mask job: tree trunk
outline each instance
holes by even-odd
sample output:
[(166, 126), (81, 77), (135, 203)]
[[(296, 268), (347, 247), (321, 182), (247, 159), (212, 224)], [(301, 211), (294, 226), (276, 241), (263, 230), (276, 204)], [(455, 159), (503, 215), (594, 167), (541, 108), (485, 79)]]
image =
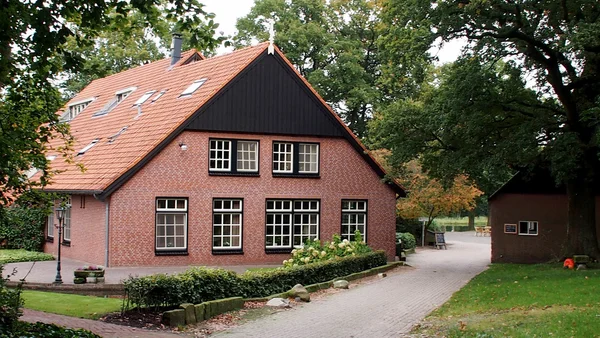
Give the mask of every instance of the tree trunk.
[(470, 231), (474, 231), (475, 229), (475, 207), (474, 209), (469, 211), (468, 216), (468, 230)]
[(566, 244), (563, 251), (566, 257), (571, 257), (575, 254), (584, 254), (596, 259), (600, 259), (600, 253), (596, 227), (596, 200), (593, 177), (593, 172), (584, 169), (579, 171), (577, 177), (567, 182), (568, 216), (567, 235)]

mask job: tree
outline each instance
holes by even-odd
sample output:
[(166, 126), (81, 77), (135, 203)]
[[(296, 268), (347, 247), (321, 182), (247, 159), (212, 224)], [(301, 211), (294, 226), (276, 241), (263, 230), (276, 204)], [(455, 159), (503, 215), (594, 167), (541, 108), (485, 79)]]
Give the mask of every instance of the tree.
[[(190, 32), (193, 44), (202, 41), (207, 48), (215, 47), (219, 42), (213, 38), (216, 25), (212, 20), (212, 14), (206, 13), (197, 1), (185, 1), (171, 0), (163, 4), (159, 1), (127, 1), (123, 0), (67, 1), (63, 0), (28, 2), (10, 0), (3, 1), (0, 13), (0, 147), (2, 151), (0, 162), (0, 189), (2, 193), (0, 205), (4, 206), (15, 196), (37, 184), (43, 186), (51, 176), (45, 156), (45, 147), (51, 137), (64, 138), (64, 146), (60, 149), (67, 160), (72, 159), (69, 153), (71, 143), (68, 126), (58, 123), (56, 112), (62, 104), (60, 94), (52, 84), (62, 72), (77, 72), (84, 62), (80, 50), (94, 43), (94, 39), (104, 28), (114, 24), (126, 27), (129, 13), (136, 10), (142, 15), (144, 23), (149, 27), (155, 27), (162, 19), (161, 13), (165, 13), (165, 19), (176, 20), (180, 28)], [(25, 172), (32, 168), (38, 168), (42, 173), (41, 179), (36, 183), (29, 180)], [(75, 45), (67, 45), (68, 39), (73, 39)]]
[(408, 191), (407, 197), (397, 200), (397, 215), (404, 219), (413, 219), (427, 217), (425, 225), (428, 229), (436, 217), (454, 214), (463, 211), (469, 211), (474, 209), (476, 205), (476, 199), (483, 193), (464, 175), (457, 175), (452, 181), (445, 184), (441, 181), (431, 177), (424, 173), (418, 160), (413, 160), (403, 164), (401, 168), (395, 168), (386, 160), (391, 154), (389, 150), (382, 149), (370, 152), (379, 162), (384, 164), (388, 173), (397, 176), (396, 180)]
[[(435, 135), (445, 126), (481, 132), (475, 135), (462, 133), (463, 140), (457, 140), (466, 152), (470, 150), (494, 158), (496, 163), (512, 164), (513, 168), (524, 167), (541, 158), (549, 163), (549, 168), (558, 183), (566, 184), (568, 204), (568, 225), (565, 254), (584, 253), (594, 257), (600, 257), (595, 221), (595, 190), (599, 162), (598, 131), (600, 115), (600, 4), (595, 1), (524, 1), (508, 2), (499, 0), (483, 1), (435, 1), (414, 0), (401, 2), (388, 0), (385, 4), (383, 16), (389, 30), (380, 47), (398, 55), (411, 45), (410, 54), (427, 55), (427, 49), (435, 42), (461, 38), (467, 41), (459, 65), (466, 73), (453, 72), (445, 83), (459, 86), (461, 90), (445, 89), (447, 93), (456, 93), (456, 97), (445, 96), (449, 104), (438, 108), (448, 111), (463, 107), (469, 109), (467, 116), (455, 121), (446, 118), (457, 115), (441, 114)], [(441, 153), (453, 153), (454, 149), (442, 139), (420, 141)], [(397, 112), (405, 117), (408, 110), (420, 109), (416, 102), (405, 101)], [(507, 64), (499, 71), (492, 66), (503, 59)], [(485, 92), (468, 81), (472, 81), (494, 91)], [(403, 70), (407, 73), (414, 67), (403, 64)], [(497, 99), (492, 103), (486, 103), (486, 98)], [(470, 103), (478, 104), (479, 114)], [(459, 124), (472, 119), (467, 127)], [(423, 68), (420, 62), (413, 65), (418, 69)], [(481, 121), (481, 131), (475, 128)], [(531, 79), (526, 87), (525, 78)], [(448, 160), (451, 156), (439, 156)]]
[(286, 56), (319, 93), (333, 108), (360, 138), (366, 134), (366, 122), (372, 117), (374, 107), (380, 98), (377, 84), (380, 73), (379, 68), (377, 41), (379, 34), (379, 15), (380, 8), (377, 1), (365, 0), (301, 0), (297, 1), (275, 0), (258, 0), (247, 16), (237, 21), (238, 32), (233, 41), (237, 47), (250, 45), (256, 40), (264, 41), (268, 40), (268, 32), (265, 28), (267, 20), (274, 19), (276, 33), (275, 42)]

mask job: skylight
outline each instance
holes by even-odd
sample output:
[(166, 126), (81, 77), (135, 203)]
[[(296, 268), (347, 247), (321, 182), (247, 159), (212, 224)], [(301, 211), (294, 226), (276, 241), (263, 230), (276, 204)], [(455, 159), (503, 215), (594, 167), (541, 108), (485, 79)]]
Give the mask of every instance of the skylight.
[(163, 90), (161, 91), (153, 98), (151, 102), (153, 103), (157, 101), (159, 99), (165, 94), (167, 90)]
[(151, 97), (156, 91), (148, 91), (137, 100), (134, 104), (134, 106), (138, 106), (141, 105)]
[(111, 144), (124, 132), (127, 130), (128, 126), (124, 126), (120, 131), (113, 135), (109, 137), (108, 138), (108, 143)]
[(77, 154), (77, 156), (83, 155), (84, 154), (95, 145), (99, 142), (99, 139), (95, 139), (91, 141), (92, 142), (80, 150)]
[(192, 94), (206, 82), (208, 80), (205, 78), (193, 82), (193, 83), (182, 92), (180, 96), (188, 96)]

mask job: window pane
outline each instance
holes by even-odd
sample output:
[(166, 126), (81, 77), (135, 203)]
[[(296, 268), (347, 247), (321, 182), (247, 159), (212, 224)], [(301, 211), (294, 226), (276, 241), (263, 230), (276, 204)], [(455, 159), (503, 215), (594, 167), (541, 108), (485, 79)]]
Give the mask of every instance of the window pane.
[(318, 144), (299, 144), (299, 172), (304, 173), (318, 173)]
[(273, 172), (292, 172), (292, 163), (293, 145), (290, 143), (282, 143), (275, 142), (273, 145)]
[(221, 171), (230, 171), (230, 162), (231, 154), (230, 147), (231, 141), (227, 140), (212, 140), (209, 142), (210, 146), (209, 166), (210, 170)]

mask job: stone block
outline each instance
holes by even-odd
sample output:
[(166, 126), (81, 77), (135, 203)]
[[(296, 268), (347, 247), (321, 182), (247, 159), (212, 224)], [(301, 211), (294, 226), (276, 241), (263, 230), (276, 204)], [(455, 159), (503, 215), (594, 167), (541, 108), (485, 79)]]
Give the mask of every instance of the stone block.
[(167, 311), (163, 313), (162, 319), (162, 323), (167, 326), (173, 327), (184, 326), (186, 322), (185, 321), (185, 310), (183, 309), (177, 309), (175, 310)]
[(337, 289), (347, 289), (349, 288), (349, 284), (348, 281), (344, 280), (338, 280), (334, 282), (333, 286)]
[(204, 320), (205, 312), (205, 305), (203, 302), (202, 304), (198, 304), (194, 305), (195, 314), (196, 318), (197, 321), (201, 321)]
[(86, 283), (88, 283), (95, 284), (97, 281), (97, 277), (86, 277)]
[(181, 307), (185, 312), (185, 321), (186, 325), (193, 324), (197, 322), (197, 319), (195, 313), (195, 309), (194, 304), (189, 303), (185, 303), (180, 305), (180, 309)]

